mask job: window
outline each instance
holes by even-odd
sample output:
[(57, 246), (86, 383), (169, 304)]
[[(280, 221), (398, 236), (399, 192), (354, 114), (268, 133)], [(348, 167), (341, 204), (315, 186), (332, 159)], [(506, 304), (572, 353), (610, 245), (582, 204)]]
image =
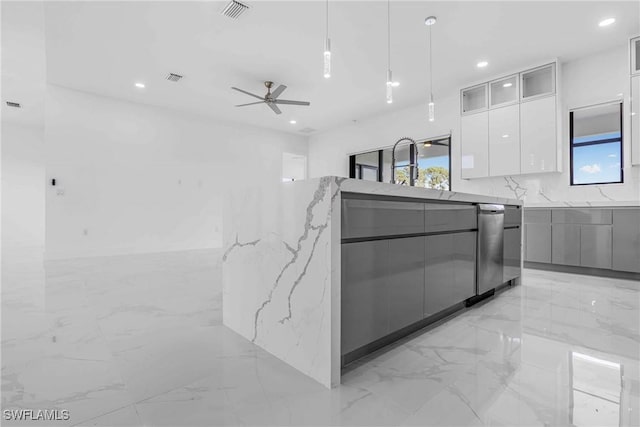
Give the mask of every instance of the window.
[(622, 118), (622, 103), (613, 103), (574, 110), (570, 112), (570, 175), (571, 185), (623, 183)]
[[(417, 180), (411, 176), (409, 164), (415, 155), (413, 147), (408, 144), (399, 145), (396, 151), (396, 181), (402, 184), (444, 190), (450, 190), (450, 136), (443, 138), (429, 139), (417, 141), (418, 145), (418, 162), (419, 174)], [(360, 179), (382, 182), (391, 182), (391, 166), (392, 148), (385, 149), (362, 153), (350, 156), (350, 177)]]

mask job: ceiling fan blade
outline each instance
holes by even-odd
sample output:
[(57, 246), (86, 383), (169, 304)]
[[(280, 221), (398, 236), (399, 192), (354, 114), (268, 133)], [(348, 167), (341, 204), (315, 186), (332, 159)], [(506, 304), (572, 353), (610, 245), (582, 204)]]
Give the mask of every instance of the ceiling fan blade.
[(259, 99), (264, 99), (263, 97), (256, 95), (241, 89), (235, 87), (231, 87), (232, 89), (243, 93)]
[(284, 85), (281, 85), (273, 91), (271, 95), (272, 99), (275, 99), (288, 87)]
[(238, 105), (234, 105), (237, 107), (240, 107), (259, 104), (266, 102), (264, 101), (257, 101), (259, 102), (255, 102)]
[(281, 114), (281, 110), (273, 103), (272, 102), (268, 102), (267, 105), (277, 114)]
[(310, 104), (310, 102), (303, 101), (283, 100), (278, 99), (273, 101), (274, 103), (281, 104), (296, 105), (309, 106)]

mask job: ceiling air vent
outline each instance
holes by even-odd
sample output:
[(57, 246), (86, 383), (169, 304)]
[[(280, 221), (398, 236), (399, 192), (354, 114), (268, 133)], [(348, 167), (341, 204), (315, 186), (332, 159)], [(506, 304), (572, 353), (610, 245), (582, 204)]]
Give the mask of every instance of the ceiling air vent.
[(249, 6), (240, 2), (235, 0), (231, 0), (225, 7), (221, 13), (226, 16), (233, 19), (237, 19), (241, 15), (249, 8)]
[(174, 82), (177, 82), (183, 78), (183, 76), (178, 74), (173, 73), (169, 73), (166, 77), (166, 80)]
[(299, 130), (299, 132), (304, 133), (312, 133), (316, 131), (317, 130), (310, 127), (306, 127), (304, 128)]
[(16, 102), (6, 101), (6, 105), (10, 107), (17, 108), (21, 108), (21, 104)]

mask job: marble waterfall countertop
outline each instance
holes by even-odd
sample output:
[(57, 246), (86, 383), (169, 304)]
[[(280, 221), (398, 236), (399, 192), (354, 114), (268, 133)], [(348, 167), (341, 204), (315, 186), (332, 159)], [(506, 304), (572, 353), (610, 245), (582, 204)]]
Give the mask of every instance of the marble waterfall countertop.
[(518, 200), (435, 190), (327, 176), (320, 178), (285, 183), (259, 182), (251, 186), (231, 189), (223, 209), (223, 321), (226, 326), (327, 387), (340, 385), (341, 277), (341, 192), (416, 198), (428, 200), (522, 205)]
[(595, 201), (591, 202), (585, 201), (550, 202), (548, 203), (525, 203), (523, 208), (585, 208), (612, 207), (610, 208), (619, 207), (640, 207), (640, 199), (635, 201)]
[(334, 177), (329, 178), (342, 180), (340, 186), (340, 191), (376, 195), (394, 196), (416, 198), (428, 200), (454, 201), (461, 202), (486, 203), (492, 203), (510, 205), (522, 205), (522, 201), (514, 199), (504, 198), (489, 196), (431, 189), (394, 184)]

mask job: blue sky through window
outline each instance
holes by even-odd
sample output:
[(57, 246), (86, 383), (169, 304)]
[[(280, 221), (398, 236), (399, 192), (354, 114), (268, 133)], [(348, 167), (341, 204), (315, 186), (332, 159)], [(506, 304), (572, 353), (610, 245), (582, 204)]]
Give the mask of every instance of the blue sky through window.
[[(573, 141), (573, 184), (583, 184), (621, 182), (621, 174), (620, 159), (621, 151), (620, 132), (592, 135), (576, 138)], [(588, 142), (617, 138), (619, 141), (598, 144), (586, 145), (579, 145)]]

